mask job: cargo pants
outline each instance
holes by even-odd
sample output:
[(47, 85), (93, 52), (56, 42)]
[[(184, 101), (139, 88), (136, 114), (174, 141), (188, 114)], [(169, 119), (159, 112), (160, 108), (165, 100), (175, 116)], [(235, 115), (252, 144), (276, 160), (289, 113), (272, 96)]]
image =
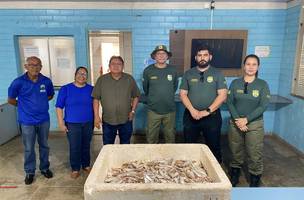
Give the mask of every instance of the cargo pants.
[(163, 128), (163, 130), (162, 128), (164, 135), (165, 143), (175, 143), (175, 118), (176, 114), (175, 112), (171, 112), (166, 114), (159, 114), (150, 110), (148, 110), (147, 117), (147, 122), (148, 124), (146, 133), (147, 141), (150, 144), (154, 144), (159, 143), (159, 135), (161, 124)]
[(234, 122), (230, 121), (228, 136), (229, 146), (231, 150), (232, 154), (232, 159), (229, 167), (237, 168), (241, 168), (241, 166), (244, 162), (246, 156), (247, 156), (248, 168), (249, 172), (254, 175), (258, 175), (262, 174), (263, 170), (263, 149), (264, 131), (263, 120), (260, 120), (251, 122), (247, 125), (248, 129), (248, 132), (243, 132), (238, 129)]

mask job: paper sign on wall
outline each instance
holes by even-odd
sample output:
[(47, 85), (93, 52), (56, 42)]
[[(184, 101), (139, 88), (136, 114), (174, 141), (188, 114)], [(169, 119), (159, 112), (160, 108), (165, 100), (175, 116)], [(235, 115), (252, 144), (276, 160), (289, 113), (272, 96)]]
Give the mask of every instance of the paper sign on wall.
[(255, 54), (259, 57), (269, 57), (270, 55), (270, 46), (255, 46)]

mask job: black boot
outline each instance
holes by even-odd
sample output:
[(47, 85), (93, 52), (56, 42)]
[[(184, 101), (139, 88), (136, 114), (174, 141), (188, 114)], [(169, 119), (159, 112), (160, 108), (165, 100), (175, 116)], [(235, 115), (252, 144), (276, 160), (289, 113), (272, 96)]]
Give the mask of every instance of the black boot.
[(250, 187), (259, 187), (260, 183), (261, 175), (256, 175), (250, 174)]
[(231, 183), (234, 188), (239, 182), (240, 172), (240, 168), (233, 168), (232, 166), (231, 171)]

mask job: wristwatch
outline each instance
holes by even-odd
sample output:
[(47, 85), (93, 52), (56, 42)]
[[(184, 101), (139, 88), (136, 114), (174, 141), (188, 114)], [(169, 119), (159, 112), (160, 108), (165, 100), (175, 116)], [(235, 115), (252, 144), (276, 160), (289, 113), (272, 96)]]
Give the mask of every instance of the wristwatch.
[(212, 113), (209, 107), (205, 110), (210, 114)]
[(135, 114), (135, 111), (134, 110), (130, 111), (134, 114)]

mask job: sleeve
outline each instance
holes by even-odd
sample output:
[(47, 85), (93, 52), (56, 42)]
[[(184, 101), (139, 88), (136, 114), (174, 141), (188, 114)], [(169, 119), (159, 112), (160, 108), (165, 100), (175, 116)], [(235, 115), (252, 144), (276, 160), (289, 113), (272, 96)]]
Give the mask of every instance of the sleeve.
[(234, 83), (232, 82), (229, 88), (227, 100), (227, 104), (229, 112), (230, 112), (232, 118), (235, 119), (239, 118), (240, 117), (235, 107), (234, 102), (235, 104), (234, 99)]
[(57, 99), (55, 107), (63, 109), (65, 107), (67, 95), (67, 86), (64, 86), (60, 88)]
[(8, 97), (14, 99), (16, 99), (18, 97), (21, 86), (21, 85), (17, 80), (16, 78), (11, 84), (8, 89)]
[(100, 76), (97, 80), (97, 81), (93, 89), (92, 94), (91, 96), (95, 99), (96, 99), (100, 100), (101, 98), (101, 87), (102, 81)]
[(187, 90), (189, 90), (189, 86), (188, 81), (186, 77), (186, 74), (184, 74), (182, 78), (180, 89)]
[(47, 87), (46, 86), (47, 94), (48, 98), (50, 96), (54, 96), (55, 92), (54, 94), (54, 87), (52, 82), (49, 78), (48, 80)]
[(265, 81), (264, 87), (262, 89), (261, 94), (260, 101), (259, 105), (253, 112), (246, 116), (248, 121), (249, 122), (250, 122), (262, 115), (265, 110), (266, 110), (270, 100), (270, 91), (267, 83)]
[(227, 89), (227, 86), (225, 78), (222, 73), (219, 72), (218, 77), (217, 86), (217, 90), (222, 89)]
[(148, 95), (149, 87), (149, 79), (146, 68), (143, 73), (143, 74), (142, 80), (143, 90), (146, 96)]
[(133, 98), (141, 96), (140, 95), (140, 91), (133, 77), (131, 75), (131, 82), (132, 86), (131, 97)]

